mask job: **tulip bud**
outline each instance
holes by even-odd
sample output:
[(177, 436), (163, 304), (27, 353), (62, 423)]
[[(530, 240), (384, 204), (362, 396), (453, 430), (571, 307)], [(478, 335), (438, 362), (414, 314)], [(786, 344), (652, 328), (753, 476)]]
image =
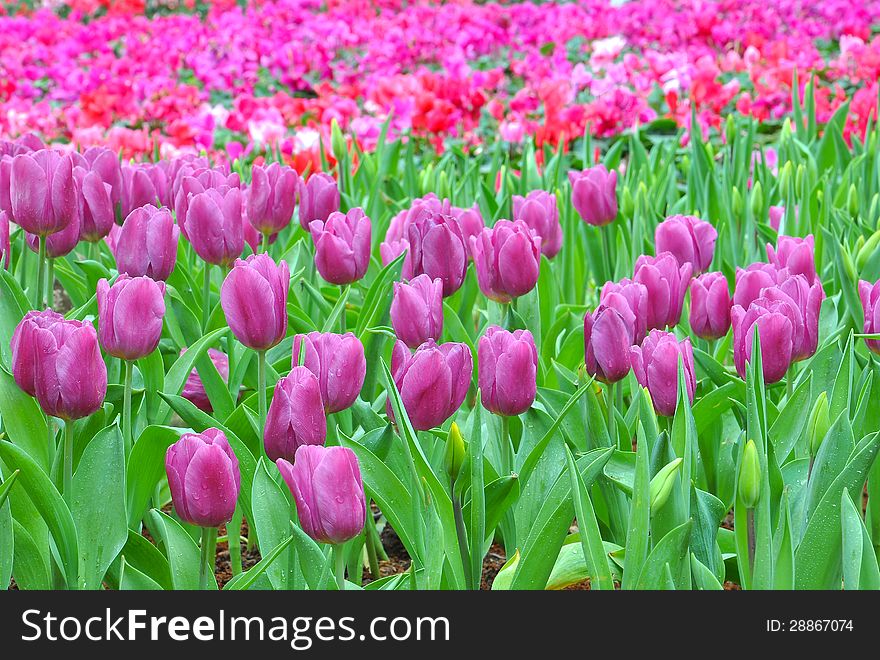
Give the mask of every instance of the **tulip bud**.
[(497, 326), (490, 326), (480, 339), (478, 345), (478, 381), (481, 392), (483, 406), (493, 413), (506, 416), (513, 416), (521, 414), (528, 410), (534, 402), (536, 394), (537, 352), (532, 333), (527, 330), (517, 330), (512, 333)]
[(743, 207), (743, 201), (742, 196), (737, 187), (733, 186), (731, 190), (731, 210), (734, 217), (739, 217), (742, 215)]
[(533, 190), (525, 197), (513, 195), (513, 221), (521, 220), (527, 224), (535, 235), (541, 237), (541, 252), (549, 259), (554, 257), (562, 247), (562, 230), (560, 225), (555, 195), (542, 190)]
[(168, 209), (158, 209), (150, 204), (136, 209), (129, 214), (115, 239), (114, 254), (119, 272), (135, 277), (145, 276), (162, 281), (167, 280), (175, 266), (179, 236), (179, 229), (175, 224)]
[(763, 217), (764, 203), (764, 197), (762, 183), (758, 180), (754, 184), (751, 192), (750, 199), (751, 210), (753, 217), (758, 218)]
[(238, 461), (223, 432), (215, 428), (208, 428), (202, 433), (187, 433), (167, 449), (165, 461), (166, 473), (175, 511), (180, 518), (187, 523), (204, 527), (218, 527), (230, 521), (234, 513), (240, 489), (240, 474)]
[(241, 199), (241, 192), (239, 188), (231, 188), (224, 190), (212, 189), (193, 195), (189, 198), (186, 224), (188, 238), (198, 256), (208, 263), (225, 267), (241, 256), (244, 246)]
[(309, 227), (315, 246), (315, 266), (322, 277), (331, 284), (346, 285), (361, 279), (366, 273), (370, 262), (371, 240), (371, 221), (359, 207), (344, 213), (332, 212), (325, 223), (319, 220), (311, 222)]
[(815, 264), (814, 251), (814, 239), (812, 235), (808, 235), (805, 239), (786, 236), (779, 236), (775, 250), (769, 243), (766, 247), (769, 262), (779, 270), (786, 268), (791, 275), (803, 274), (810, 285), (818, 281)]
[[(473, 366), (471, 352), (466, 344), (451, 342), (439, 345), (430, 339), (412, 354), (403, 342), (399, 341), (395, 344), (392, 354), (391, 369), (395, 384), (399, 392), (405, 409), (414, 429), (427, 430), (440, 425), (455, 413), (461, 405), (470, 386)], [(387, 407), (389, 417), (394, 418), (389, 396)]]
[(319, 383), (317, 378), (307, 367), (295, 366), (288, 375), (282, 378), (277, 382), (269, 409), (263, 434), (264, 444), (267, 455), (273, 462), (280, 458), (293, 460), (299, 447), (303, 445), (322, 445), (326, 438), (326, 421)]
[(101, 279), (97, 286), (97, 295), (99, 334), (100, 343), (107, 353), (123, 360), (136, 360), (147, 356), (156, 349), (161, 335), (165, 310), (164, 296), (166, 283), (155, 281), (147, 277), (132, 278), (123, 273), (111, 287), (106, 279)]
[(656, 413), (666, 416), (674, 415), (678, 399), (678, 391), (679, 359), (681, 359), (685, 380), (685, 388), (689, 399), (692, 403), (696, 386), (693, 352), (689, 337), (679, 342), (673, 334), (653, 329), (639, 346), (632, 346), (631, 351), (632, 369), (640, 385), (649, 389)]
[(856, 219), (859, 214), (859, 199), (858, 192), (854, 184), (851, 183), (848, 191), (847, 202), (847, 208), (851, 218)]
[(797, 323), (797, 312), (785, 302), (761, 297), (752, 302), (746, 310), (735, 304), (731, 310), (733, 337), (734, 363), (741, 378), (746, 378), (746, 363), (751, 361), (754, 332), (758, 330), (760, 340), (764, 382), (769, 385), (782, 379), (790, 366), (794, 347), (795, 328)]
[(304, 353), (303, 366), (316, 376), (320, 385), (320, 393), (326, 413), (334, 413), (349, 408), (356, 400), (360, 393), (366, 375), (366, 361), (363, 343), (352, 333), (340, 334), (312, 332), (305, 335), (297, 335), (294, 339), (292, 353), (292, 363), (296, 366), (302, 349)]
[(287, 263), (282, 260), (277, 266), (270, 256), (265, 254), (251, 255), (245, 260), (238, 259), (221, 286), (221, 303), (228, 325), (237, 339), (243, 344), (257, 351), (266, 350), (276, 345), (284, 338), (287, 328), (287, 301), (290, 277)]
[[(866, 281), (860, 279), (858, 288), (859, 294), (863, 309), (864, 319), (863, 334), (876, 334), (880, 333), (880, 280), (873, 285)], [(867, 348), (880, 356), (880, 340), (876, 339), (866, 339), (865, 341)]]
[(69, 153), (63, 156), (57, 151), (45, 149), (31, 153), (21, 153), (12, 159), (9, 182), (9, 194), (13, 220), (26, 232), (42, 237), (61, 231), (79, 217), (78, 192), (73, 173), (73, 158)]
[(454, 482), (457, 478), (466, 455), (466, 450), (462, 435), (457, 424), (453, 422), (447, 435), (446, 448), (444, 458), (444, 468)]
[(717, 231), (712, 225), (693, 216), (673, 215), (658, 225), (655, 231), (655, 247), (658, 255), (664, 252), (670, 252), (675, 256), (679, 264), (691, 263), (692, 268), (692, 274), (697, 275), (706, 271), (712, 262), (717, 235)]
[(761, 469), (759, 456), (754, 440), (749, 440), (743, 450), (739, 469), (738, 488), (739, 498), (747, 509), (754, 509), (757, 505), (760, 496), (761, 486)]
[(14, 380), (21, 389), (32, 397), (36, 396), (36, 387), (35, 383), (38, 355), (36, 350), (35, 337), (37, 329), (47, 329), (57, 323), (64, 322), (64, 317), (50, 309), (40, 311), (29, 311), (17, 325), (11, 339), (12, 369)]
[(876, 251), (880, 243), (880, 230), (877, 230), (870, 236), (858, 250), (856, 258), (856, 268), (861, 272), (865, 267), (868, 260)]
[(89, 242), (97, 242), (109, 233), (115, 221), (115, 210), (112, 198), (113, 190), (111, 186), (103, 181), (98, 173), (94, 171), (88, 171), (81, 167), (74, 167), (74, 176), (81, 192), (79, 199), (81, 223), (80, 234), (82, 239)]
[(704, 274), (692, 281), (690, 286), (691, 296), (691, 303), (689, 317), (689, 323), (694, 333), (699, 337), (706, 339), (716, 339), (726, 335), (730, 327), (730, 313), (731, 303), (727, 281), (723, 274), (718, 272)]
[(306, 182), (299, 180), (299, 193), (300, 197), (299, 220), (302, 227), (308, 232), (310, 222), (315, 220), (326, 221), (331, 213), (340, 209), (340, 195), (336, 180), (328, 174), (322, 172), (318, 172), (311, 175)]
[(732, 144), (736, 136), (736, 126), (734, 121), (733, 114), (728, 114), (725, 124), (725, 138), (727, 144)]
[(348, 153), (347, 145), (343, 136), (336, 118), (332, 118), (331, 121), (331, 146), (334, 156), (337, 161), (341, 161)]
[(473, 256), (480, 290), (489, 298), (498, 302), (505, 303), (530, 292), (536, 285), (539, 278), (541, 239), (533, 234), (532, 230), (522, 221), (511, 222), (504, 220), (499, 220), (494, 227), (484, 229), (479, 237), (471, 237), (471, 252)]
[(592, 315), (587, 314), (584, 318), (585, 363), (587, 372), (602, 382), (613, 383), (623, 379), (629, 373), (631, 366), (630, 348), (636, 341), (636, 317), (622, 293), (610, 293), (606, 295), (603, 290), (602, 302)]
[(294, 498), (301, 527), (312, 539), (329, 544), (340, 544), (357, 536), (363, 529), (366, 518), (366, 501), (357, 458), (351, 449), (338, 446), (303, 445), (297, 450), (294, 464), (282, 458), (275, 462)]
[(643, 255), (636, 260), (633, 280), (644, 285), (648, 291), (647, 324), (648, 329), (676, 326), (680, 319), (685, 295), (692, 275), (692, 265), (688, 262), (680, 265), (676, 257), (671, 252), (661, 252), (655, 257)]
[(408, 347), (415, 349), (429, 339), (439, 340), (442, 334), (443, 316), (442, 281), (438, 279), (431, 280), (427, 274), (422, 274), (407, 283), (395, 282), (390, 312), (391, 323), (395, 333)]
[(807, 427), (807, 434), (810, 444), (810, 452), (812, 456), (816, 456), (823, 441), (831, 426), (830, 413), (827, 391), (822, 391), (817, 398), (811, 411)]
[(253, 166), (251, 184), (246, 196), (247, 216), (250, 223), (260, 234), (274, 234), (287, 227), (290, 223), (295, 209), (297, 192), (301, 181), (299, 175), (292, 168), (272, 162), (268, 167)]
[(629, 187), (625, 187), (621, 195), (621, 200), (620, 209), (623, 217), (629, 218), (633, 217), (635, 209), (635, 201), (632, 193)]
[(570, 171), (568, 175), (572, 188), (572, 204), (584, 221), (592, 226), (600, 226), (609, 224), (617, 217), (618, 207), (616, 194), (617, 182), (617, 171), (609, 172), (603, 164), (587, 169), (582, 172)]
[(770, 206), (768, 210), (768, 222), (773, 229), (778, 232), (781, 226), (781, 222), (785, 216), (786, 211), (784, 206), (777, 205), (775, 206)]
[(440, 279), (443, 283), (444, 298), (452, 295), (463, 285), (468, 261), (467, 252), (458, 222), (450, 215), (423, 210), (408, 226), (405, 241), (408, 252), (403, 265), (402, 275), (404, 279), (412, 279), (422, 273), (426, 274), (432, 279)]
[(651, 515), (655, 515), (665, 504), (668, 500), (683, 462), (683, 458), (676, 458), (659, 470), (657, 474), (652, 478), (649, 485), (650, 503)]

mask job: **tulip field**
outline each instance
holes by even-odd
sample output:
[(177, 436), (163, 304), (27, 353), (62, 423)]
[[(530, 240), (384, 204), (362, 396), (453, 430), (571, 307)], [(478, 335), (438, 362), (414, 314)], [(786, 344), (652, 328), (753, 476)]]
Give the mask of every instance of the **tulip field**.
[(298, 0), (187, 3), (75, 0), (63, 3), (3, 3), (0, 13), (0, 587), (23, 590), (666, 590), (880, 590), (880, 2), (582, 1), (561, 3)]

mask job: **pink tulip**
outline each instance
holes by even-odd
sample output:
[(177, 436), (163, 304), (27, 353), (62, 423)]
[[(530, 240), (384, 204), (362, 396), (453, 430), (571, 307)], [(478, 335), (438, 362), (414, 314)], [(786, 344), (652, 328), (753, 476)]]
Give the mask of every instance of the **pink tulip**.
[(479, 287), (485, 296), (498, 302), (505, 303), (530, 292), (536, 285), (539, 278), (541, 241), (523, 221), (512, 222), (500, 219), (493, 228), (485, 228), (480, 236), (471, 238), (471, 250), (474, 260)]
[(156, 349), (161, 335), (165, 310), (164, 296), (166, 283), (155, 281), (147, 277), (132, 278), (122, 273), (111, 287), (106, 279), (101, 279), (97, 286), (99, 337), (101, 345), (107, 353), (123, 360), (136, 360), (147, 356)]
[[(872, 285), (869, 281), (860, 280), (858, 289), (861, 302), (863, 309), (864, 319), (863, 334), (876, 334), (880, 333), (880, 280)], [(880, 355), (880, 339), (866, 339), (865, 341), (868, 349)]]
[(815, 254), (814, 239), (811, 233), (805, 238), (782, 236), (778, 237), (776, 250), (768, 243), (767, 250), (768, 260), (779, 270), (786, 269), (791, 275), (803, 274), (810, 285), (818, 281), (815, 263)]
[(556, 196), (543, 190), (533, 190), (525, 197), (513, 195), (513, 220), (522, 220), (529, 226), (536, 235), (541, 237), (541, 251), (546, 257), (551, 259), (558, 253), (562, 246), (563, 236), (558, 213)]
[(371, 221), (359, 207), (344, 213), (332, 212), (325, 223), (319, 220), (312, 221), (309, 227), (315, 246), (315, 265), (322, 278), (332, 284), (343, 285), (350, 284), (363, 278), (369, 266), (371, 247)]
[[(129, 214), (115, 238), (114, 254), (119, 272), (128, 274), (133, 277), (146, 276), (159, 281), (167, 280), (174, 268), (176, 261), (179, 236), (179, 229), (174, 223), (170, 213), (167, 209), (158, 209), (150, 204), (136, 209)], [(114, 233), (112, 229), (109, 238), (114, 238)]]
[(516, 416), (525, 412), (533, 405), (536, 395), (537, 351), (532, 334), (527, 330), (517, 330), (510, 332), (497, 326), (490, 326), (480, 339), (478, 345), (478, 379), (483, 406), (492, 413), (505, 416)]
[(277, 266), (270, 256), (264, 253), (250, 256), (245, 260), (238, 259), (224, 281), (221, 290), (221, 303), (228, 325), (237, 339), (243, 344), (257, 351), (266, 350), (276, 345), (284, 338), (287, 328), (287, 302), (290, 278), (288, 264), (283, 260)]
[(697, 275), (706, 271), (712, 263), (717, 235), (716, 229), (709, 223), (692, 216), (676, 215), (669, 217), (657, 226), (655, 233), (655, 243), (657, 253), (670, 252), (674, 255), (680, 264), (688, 263), (692, 265), (693, 274)]
[(708, 340), (717, 339), (726, 335), (730, 327), (730, 315), (731, 301), (727, 281), (723, 274), (719, 272), (712, 272), (700, 276), (692, 280), (690, 287), (691, 295), (691, 302), (689, 318), (690, 327), (697, 336)]
[(759, 262), (750, 265), (745, 269), (737, 269), (734, 290), (733, 303), (747, 309), (751, 302), (760, 297), (761, 293), (765, 288), (776, 285), (780, 278), (780, 274), (773, 265)]
[(570, 171), (568, 175), (572, 188), (572, 204), (584, 221), (590, 225), (599, 226), (606, 225), (612, 222), (617, 216), (618, 208), (616, 193), (617, 181), (617, 171), (609, 172), (604, 165), (598, 165), (582, 172)]
[(297, 192), (301, 181), (299, 175), (290, 167), (272, 163), (268, 167), (256, 166), (252, 167), (252, 181), (248, 191), (246, 202), (250, 224), (261, 234), (274, 234), (287, 227), (290, 223), (295, 209)]
[(112, 199), (112, 187), (102, 181), (99, 174), (93, 171), (89, 171), (77, 166), (74, 170), (74, 175), (81, 193), (79, 197), (81, 222), (80, 235), (82, 239), (91, 242), (96, 242), (108, 235), (115, 221), (115, 211)]
[(760, 340), (764, 382), (768, 384), (776, 383), (783, 378), (791, 362), (795, 329), (799, 321), (798, 312), (787, 302), (760, 297), (751, 303), (747, 311), (739, 305), (734, 305), (731, 310), (731, 317), (733, 332), (734, 363), (741, 378), (746, 378), (746, 363), (751, 361), (754, 335), (757, 328)]
[(38, 354), (36, 349), (35, 336), (38, 329), (48, 329), (55, 324), (64, 322), (64, 317), (50, 309), (40, 311), (29, 311), (17, 325), (11, 338), (12, 370), (14, 380), (21, 389), (32, 397), (36, 396), (36, 379)]
[(358, 399), (366, 374), (366, 361), (363, 344), (353, 333), (338, 334), (330, 333), (311, 332), (305, 335), (296, 335), (293, 342), (292, 363), (296, 365), (304, 345), (304, 356), (303, 365), (317, 377), (324, 407), (327, 413), (335, 413), (349, 408)]
[(263, 435), (264, 445), (267, 455), (273, 462), (281, 458), (290, 461), (294, 460), (298, 447), (305, 445), (323, 445), (326, 437), (326, 419), (318, 379), (310, 370), (302, 366), (294, 366), (290, 373), (277, 382), (269, 409)]
[(439, 340), (442, 333), (443, 323), (443, 314), (442, 281), (438, 279), (431, 280), (427, 274), (422, 274), (407, 283), (395, 282), (390, 312), (391, 323), (397, 337), (413, 350), (429, 339)]
[(42, 239), (38, 236), (30, 233), (26, 233), (26, 241), (30, 249), (35, 253), (39, 253), (41, 240), (46, 240), (46, 253), (49, 258), (57, 258), (65, 256), (71, 253), (79, 242), (81, 227), (79, 212), (71, 218), (69, 223), (61, 230), (51, 234)]
[(679, 382), (679, 358), (683, 366), (686, 392), (692, 404), (696, 387), (692, 346), (689, 338), (678, 341), (674, 334), (653, 329), (639, 346), (632, 346), (631, 351), (632, 367), (638, 383), (649, 390), (654, 407), (658, 414), (666, 416), (673, 416), (677, 405)]
[(299, 180), (299, 193), (300, 197), (299, 220), (302, 227), (308, 232), (310, 222), (315, 220), (326, 221), (331, 213), (340, 210), (340, 195), (336, 180), (328, 174), (321, 172), (310, 175), (307, 181)]
[(207, 263), (225, 267), (241, 256), (244, 246), (241, 198), (240, 188), (217, 189), (212, 187), (204, 192), (189, 196), (186, 225), (188, 238), (195, 252)]
[(19, 154), (12, 159), (9, 187), (10, 203), (14, 221), (26, 231), (39, 236), (45, 236), (62, 230), (78, 218), (78, 194), (73, 172), (73, 157), (69, 154), (62, 156), (57, 151), (41, 150), (36, 152)]
[(603, 295), (600, 305), (592, 314), (586, 314), (584, 318), (584, 333), (585, 365), (588, 373), (604, 383), (613, 383), (622, 380), (629, 373), (631, 366), (630, 348), (639, 341), (636, 329), (637, 317), (633, 312), (629, 302), (622, 293), (612, 292)]
[[(648, 301), (649, 297), (648, 290), (643, 284), (631, 280), (626, 277), (617, 282), (606, 282), (602, 289), (600, 297), (600, 305), (607, 302), (612, 295), (617, 294), (621, 295), (626, 302), (633, 316), (633, 335), (631, 343), (636, 344), (640, 343), (648, 331)], [(620, 308), (619, 301), (614, 301), (613, 307)], [(621, 313), (628, 317), (621, 308)]]
[(661, 252), (655, 257), (643, 255), (636, 260), (633, 280), (644, 285), (648, 292), (647, 325), (648, 329), (671, 327), (677, 325), (680, 319), (685, 295), (691, 278), (692, 266), (689, 262), (679, 265), (677, 258), (671, 252)]

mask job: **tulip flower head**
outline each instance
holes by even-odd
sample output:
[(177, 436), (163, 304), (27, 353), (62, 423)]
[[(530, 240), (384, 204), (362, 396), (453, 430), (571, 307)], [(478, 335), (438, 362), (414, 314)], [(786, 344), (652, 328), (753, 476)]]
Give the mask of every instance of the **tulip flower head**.
[(26, 233), (26, 241), (29, 248), (35, 253), (39, 253), (40, 249), (40, 242), (45, 239), (46, 245), (46, 255), (51, 259), (62, 257), (71, 253), (79, 242), (81, 233), (80, 213), (76, 213), (64, 228), (56, 232), (43, 237), (30, 233)]
[(205, 262), (225, 267), (241, 256), (244, 246), (244, 238), (242, 218), (241, 192), (239, 188), (218, 189), (212, 188), (189, 197), (186, 225), (187, 236), (195, 251)]
[[(633, 315), (633, 344), (641, 343), (647, 332), (648, 312), (648, 289), (642, 284), (631, 280), (626, 277), (617, 282), (606, 282), (602, 289), (600, 297), (600, 304), (605, 302), (614, 294), (619, 294), (623, 297)], [(618, 307), (617, 300), (613, 306)], [(627, 316), (621, 308), (620, 312)]]
[(431, 279), (427, 274), (422, 274), (407, 282), (395, 282), (390, 312), (391, 323), (397, 337), (413, 350), (430, 339), (439, 340), (442, 333), (443, 323), (443, 288), (441, 279)]
[(363, 343), (351, 332), (341, 334), (313, 332), (294, 337), (292, 363), (297, 366), (300, 353), (304, 350), (303, 366), (317, 377), (324, 408), (327, 413), (334, 413), (349, 408), (356, 400), (360, 393), (366, 374), (366, 361)]
[(789, 274), (803, 274), (810, 285), (818, 280), (815, 263), (815, 253), (814, 238), (812, 234), (804, 238), (780, 236), (777, 241), (777, 245), (775, 249), (770, 244), (766, 245), (768, 260), (779, 270), (786, 268)]
[(680, 319), (685, 295), (692, 275), (692, 267), (690, 263), (679, 264), (677, 259), (671, 252), (661, 252), (655, 257), (643, 255), (636, 260), (633, 280), (644, 285), (648, 291), (647, 324), (648, 329), (661, 329), (677, 325)]
[(536, 190), (528, 193), (526, 197), (513, 195), (513, 219), (525, 222), (537, 236), (541, 236), (541, 252), (550, 260), (561, 250), (563, 237), (558, 213), (556, 196), (543, 190)]
[(140, 163), (122, 167), (123, 181), (123, 212), (126, 216), (136, 209), (146, 205), (168, 207), (171, 203), (169, 182), (165, 171), (161, 165)]
[(731, 319), (733, 330), (734, 363), (741, 378), (746, 378), (746, 363), (751, 361), (754, 335), (758, 331), (760, 341), (764, 383), (771, 384), (777, 382), (783, 378), (791, 363), (794, 347), (795, 329), (800, 319), (797, 311), (789, 302), (761, 297), (751, 303), (747, 310), (738, 305), (734, 305), (731, 310)]
[(282, 458), (275, 462), (294, 498), (300, 524), (307, 535), (319, 542), (331, 544), (340, 544), (355, 537), (363, 530), (366, 518), (366, 502), (357, 457), (351, 449), (338, 446), (303, 445), (297, 450), (294, 464)]
[(202, 527), (218, 527), (232, 520), (240, 490), (240, 474), (238, 461), (223, 432), (215, 428), (209, 428), (201, 433), (186, 433), (167, 450), (165, 460), (166, 471), (174, 508), (178, 516), (185, 522)]
[(516, 416), (528, 410), (534, 402), (536, 394), (537, 352), (531, 331), (519, 329), (511, 332), (494, 325), (488, 328), (478, 342), (478, 380), (483, 404), (486, 409), (496, 414), (506, 416)]
[(585, 364), (588, 373), (604, 383), (612, 383), (620, 381), (629, 373), (631, 366), (630, 349), (636, 341), (636, 317), (623, 294), (614, 292), (603, 295), (602, 301), (593, 314), (585, 314), (584, 321)]
[(616, 193), (617, 181), (617, 171), (609, 172), (604, 165), (598, 165), (580, 172), (570, 171), (568, 175), (572, 188), (572, 204), (584, 221), (588, 224), (595, 226), (601, 226), (609, 224), (617, 217), (618, 205)]
[(301, 366), (294, 366), (290, 373), (277, 382), (269, 409), (263, 436), (265, 450), (272, 462), (280, 458), (293, 461), (299, 447), (303, 445), (322, 445), (326, 438), (326, 419), (318, 379), (308, 368)]
[(287, 227), (290, 223), (295, 209), (297, 192), (301, 182), (299, 175), (291, 168), (275, 162), (266, 167), (255, 165), (252, 169), (252, 178), (246, 201), (248, 218), (252, 226), (261, 234), (274, 234)]
[(263, 254), (251, 255), (245, 260), (238, 259), (221, 286), (221, 303), (228, 325), (237, 339), (246, 346), (259, 352), (277, 345), (284, 337), (287, 329), (287, 302), (290, 276), (288, 264), (284, 260), (277, 265), (269, 255)]
[(679, 360), (682, 363), (686, 390), (689, 400), (693, 402), (696, 385), (692, 345), (689, 338), (678, 341), (674, 334), (654, 329), (649, 333), (640, 346), (632, 346), (631, 351), (632, 368), (638, 382), (649, 391), (656, 413), (666, 416), (673, 416), (677, 405), (679, 382)]
[(541, 251), (541, 238), (535, 235), (527, 224), (521, 220), (513, 222), (505, 220), (499, 220), (494, 227), (484, 229), (479, 237), (471, 237), (471, 250), (474, 260), (480, 290), (489, 298), (501, 303), (506, 303), (531, 291), (537, 283), (539, 275)]
[(50, 309), (40, 311), (29, 311), (17, 325), (11, 338), (12, 370), (14, 379), (19, 388), (31, 396), (36, 397), (36, 378), (38, 354), (35, 347), (35, 334), (38, 329), (47, 329), (57, 323), (64, 322), (64, 317)]
[(78, 192), (73, 172), (73, 157), (69, 154), (62, 156), (57, 151), (44, 149), (31, 153), (21, 153), (12, 159), (9, 183), (10, 204), (14, 221), (27, 232), (42, 237), (64, 230), (71, 222), (78, 220), (79, 210)]
[(463, 285), (468, 261), (467, 251), (459, 225), (452, 216), (439, 213), (424, 212), (407, 227), (407, 239), (399, 243), (397, 247), (407, 250), (402, 269), (402, 278), (412, 279), (421, 274), (426, 274), (432, 279), (441, 279), (444, 297), (449, 297)]
[(299, 180), (299, 193), (300, 197), (299, 220), (302, 227), (307, 231), (311, 222), (317, 220), (325, 222), (333, 212), (338, 211), (340, 207), (340, 195), (336, 180), (328, 174), (321, 172), (317, 172), (309, 176), (305, 182)]
[(136, 360), (147, 356), (156, 349), (161, 335), (165, 310), (164, 296), (166, 283), (155, 281), (145, 276), (133, 278), (123, 273), (111, 287), (106, 279), (101, 279), (97, 286), (99, 337), (101, 345), (107, 353), (123, 360)]
[(657, 253), (670, 252), (674, 255), (680, 264), (691, 263), (693, 275), (701, 274), (708, 269), (712, 262), (717, 235), (716, 229), (709, 223), (693, 216), (675, 215), (669, 217), (657, 226), (655, 233), (655, 243)]
[(315, 264), (320, 276), (332, 284), (343, 285), (350, 284), (363, 278), (369, 266), (371, 246), (371, 221), (360, 208), (355, 208), (345, 214), (338, 212), (331, 213), (325, 223), (319, 220), (312, 221), (309, 227), (315, 246)]
[(804, 275), (797, 275), (789, 275), (776, 286), (765, 289), (762, 293), (762, 297), (771, 301), (777, 301), (787, 304), (795, 313), (790, 316), (793, 323), (792, 348), (791, 362), (805, 360), (815, 354), (818, 346), (819, 324), (820, 309), (825, 296), (822, 286), (817, 280), (811, 286)]
[(690, 283), (691, 300), (689, 318), (690, 327), (697, 336), (708, 340), (717, 339), (726, 335), (730, 327), (730, 315), (731, 301), (727, 281), (723, 274), (719, 272), (705, 273), (695, 279)]
[(756, 262), (743, 269), (737, 269), (732, 303), (747, 309), (752, 301), (760, 297), (763, 289), (776, 285), (780, 280), (782, 274), (771, 264)]
[[(119, 272), (128, 274), (133, 277), (146, 276), (159, 281), (167, 280), (175, 266), (180, 229), (175, 225), (170, 212), (165, 208), (159, 209), (154, 206), (147, 205), (136, 209), (129, 214), (115, 238), (114, 254)], [(113, 239), (114, 231), (109, 235)]]
[(81, 225), (79, 237), (88, 242), (96, 242), (108, 235), (115, 221), (115, 209), (113, 201), (113, 189), (111, 185), (103, 181), (98, 173), (94, 171), (88, 171), (81, 167), (74, 167), (74, 177), (81, 192), (79, 197)]

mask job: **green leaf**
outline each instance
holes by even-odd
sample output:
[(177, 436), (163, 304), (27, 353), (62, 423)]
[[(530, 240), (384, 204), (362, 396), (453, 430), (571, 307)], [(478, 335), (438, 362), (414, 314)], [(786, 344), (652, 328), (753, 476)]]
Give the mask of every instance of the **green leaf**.
[[(182, 391), (186, 381), (195, 366), (197, 360), (222, 336), (228, 332), (228, 328), (224, 327), (210, 332), (202, 337), (188, 348), (184, 354), (178, 357), (167, 373), (165, 378), (164, 395), (179, 395)], [(156, 416), (156, 421), (163, 424), (167, 423), (171, 414), (171, 408), (166, 399), (159, 407)]]
[(0, 368), (0, 417), (9, 440), (21, 448), (47, 473), (51, 470), (52, 459), (50, 451), (54, 451), (54, 446), (50, 446), (50, 439), (45, 417), (35, 400), (20, 389), (10, 374)]
[(613, 580), (598, 524), (588, 491), (578, 471), (573, 456), (566, 445), (565, 450), (575, 509), (584, 557), (587, 559), (588, 570), (592, 578), (590, 587), (600, 590), (614, 590)]
[(291, 524), (294, 542), (296, 546), (299, 559), (299, 565), (310, 590), (327, 589), (337, 589), (336, 581), (331, 578), (331, 572), (328, 568), (328, 559), (319, 545), (298, 526)]
[(843, 586), (844, 590), (857, 590), (861, 589), (872, 590), (880, 589), (880, 570), (868, 532), (859, 512), (848, 491), (844, 489), (841, 494), (842, 528), (842, 558)]
[(11, 368), (11, 352), (10, 343), (14, 330), (31, 306), (18, 283), (11, 273), (0, 267), (0, 365), (6, 369)]
[[(163, 544), (171, 572), (172, 585), (175, 590), (195, 590), (199, 589), (200, 557), (200, 550), (194, 540), (176, 520), (156, 509), (151, 509), (148, 515), (151, 524), (150, 529)], [(213, 589), (217, 588), (213, 573), (209, 577), (209, 583)]]
[(129, 528), (136, 528), (142, 519), (157, 485), (165, 475), (165, 456), (168, 448), (180, 439), (180, 429), (163, 426), (148, 426), (139, 436), (133, 446), (126, 467), (126, 497)]
[(293, 541), (294, 537), (290, 536), (265, 556), (254, 566), (250, 569), (236, 576), (224, 585), (224, 590), (234, 591), (241, 590), (246, 590), (253, 586), (256, 582)]
[(632, 491), (633, 495), (627, 531), (625, 560), (624, 565), (622, 588), (629, 589), (634, 586), (646, 560), (648, 553), (650, 526), (650, 483), (649, 452), (642, 423), (640, 420), (637, 430), (637, 444), (635, 473)]
[[(264, 551), (276, 547), (290, 536), (291, 504), (279, 485), (270, 475), (262, 458), (258, 462), (254, 478), (252, 499), (253, 507), (253, 523), (260, 549)], [(293, 585), (294, 579), (289, 570), (291, 563), (288, 558), (284, 558), (275, 563), (267, 570), (267, 575), (275, 590), (285, 590)], [(272, 466), (276, 473), (278, 469)]]
[(121, 574), (119, 582), (119, 590), (135, 590), (139, 591), (146, 590), (162, 590), (161, 586), (151, 578), (128, 564), (123, 556), (120, 570)]
[(635, 586), (636, 589), (658, 589), (665, 588), (667, 584), (667, 569), (675, 576), (680, 572), (672, 567), (678, 567), (687, 557), (687, 550), (692, 521), (689, 520), (668, 532), (654, 547), (646, 560)]

